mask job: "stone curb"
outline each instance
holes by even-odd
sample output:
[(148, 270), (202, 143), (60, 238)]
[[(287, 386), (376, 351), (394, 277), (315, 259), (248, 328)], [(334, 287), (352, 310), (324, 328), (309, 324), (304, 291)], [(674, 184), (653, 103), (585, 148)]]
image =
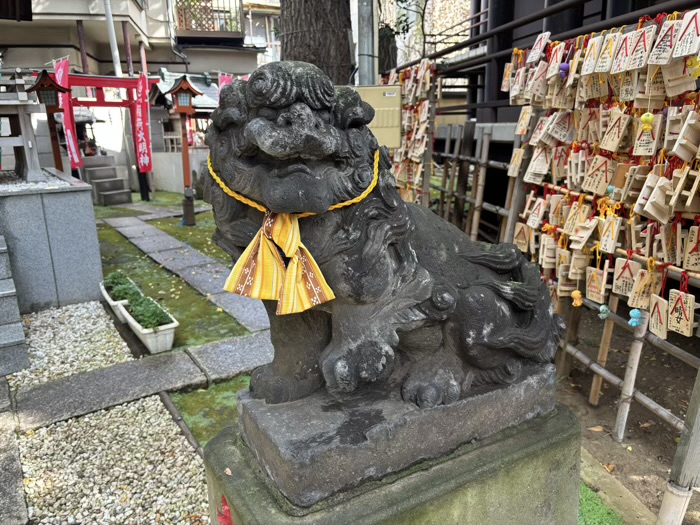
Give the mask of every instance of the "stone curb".
[(19, 450), (15, 433), (15, 421), (12, 412), (2, 412), (0, 416), (0, 522), (4, 525), (23, 525), (27, 524), (28, 516), (24, 496), (23, 475), (20, 462)]
[(24, 431), (34, 429), (159, 393), (203, 386), (248, 372), (272, 360), (273, 350), (268, 331), (256, 334), (227, 339), (181, 351), (175, 351), (139, 359), (73, 375), (17, 391), (15, 395), (19, 430)]
[(624, 522), (630, 525), (656, 525), (656, 516), (631, 492), (618, 480), (606, 471), (599, 462), (587, 451), (581, 446), (581, 466), (580, 477), (584, 484), (597, 492), (604, 504), (616, 512)]
[(229, 273), (229, 269), (171, 236), (137, 218), (127, 218), (105, 219), (106, 223), (113, 227), (133, 244), (157, 263), (178, 276), (235, 319), (251, 333), (269, 329), (269, 319), (261, 301), (240, 296), (223, 291), (223, 285)]

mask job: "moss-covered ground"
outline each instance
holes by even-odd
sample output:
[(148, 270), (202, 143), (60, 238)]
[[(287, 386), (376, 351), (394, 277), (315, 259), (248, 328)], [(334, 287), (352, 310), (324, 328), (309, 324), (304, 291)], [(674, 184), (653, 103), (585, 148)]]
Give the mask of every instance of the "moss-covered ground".
[(250, 376), (244, 375), (227, 381), (215, 384), (207, 389), (201, 389), (186, 393), (177, 393), (172, 395), (173, 401), (200, 446), (203, 447), (224, 428), (230, 426), (238, 419), (236, 394), (241, 390), (248, 387), (250, 382)]
[(596, 492), (585, 485), (586, 484), (580, 483), (580, 501), (578, 525), (633, 525), (631, 524), (625, 524), (619, 516), (612, 510), (605, 505)]
[(125, 208), (114, 207), (108, 206), (103, 206), (95, 205), (94, 207), (95, 219), (105, 219), (112, 218), (129, 217), (143, 215), (142, 211)]
[(230, 266), (232, 263), (231, 257), (227, 254), (210, 239), (215, 230), (215, 225), (213, 212), (204, 212), (196, 215), (196, 226), (183, 226), (179, 217), (167, 218), (151, 221), (148, 223), (154, 226), (201, 252), (201, 253), (214, 259), (226, 266)]
[(134, 280), (144, 293), (164, 305), (181, 324), (175, 334), (174, 347), (194, 346), (226, 338), (245, 334), (246, 330), (229, 315), (219, 308), (177, 276), (166, 270), (152, 260), (115, 230), (107, 225), (98, 225), (98, 232), (104, 275), (116, 270), (121, 270)]
[[(156, 191), (148, 202), (141, 201), (140, 193), (136, 192), (132, 192), (132, 201), (135, 205), (141, 203), (158, 206), (168, 207), (176, 209), (181, 209), (182, 205), (183, 194), (174, 192), (162, 191)], [(195, 206), (197, 207), (206, 204), (201, 200), (195, 200)]]

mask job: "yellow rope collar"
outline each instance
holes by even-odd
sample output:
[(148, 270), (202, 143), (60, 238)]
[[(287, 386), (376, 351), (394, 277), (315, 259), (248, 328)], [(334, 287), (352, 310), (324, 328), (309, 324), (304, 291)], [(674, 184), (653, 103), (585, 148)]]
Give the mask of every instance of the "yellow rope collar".
[[(226, 194), (243, 203), (265, 214), (263, 225), (236, 263), (224, 286), (224, 290), (244, 296), (265, 300), (278, 300), (277, 315), (301, 312), (335, 298), (333, 291), (328, 285), (317, 264), (301, 241), (298, 219), (315, 215), (310, 212), (295, 214), (277, 214), (270, 211), (260, 204), (230, 189), (214, 172), (209, 156), (208, 161), (209, 171), (212, 177)], [(380, 152), (376, 150), (374, 157), (374, 168), (373, 179), (367, 188), (357, 197), (331, 206), (328, 211), (349, 206), (361, 202), (373, 191), (378, 181)], [(286, 266), (280, 254), (279, 249), (290, 259)]]

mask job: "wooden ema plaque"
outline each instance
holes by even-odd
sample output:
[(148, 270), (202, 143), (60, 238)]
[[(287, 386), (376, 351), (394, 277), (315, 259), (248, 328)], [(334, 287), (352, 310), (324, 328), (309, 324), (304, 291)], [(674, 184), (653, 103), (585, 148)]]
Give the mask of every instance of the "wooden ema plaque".
[(669, 294), (668, 329), (690, 338), (693, 334), (695, 299), (692, 294), (678, 290), (670, 290)]
[(606, 258), (603, 270), (588, 266), (586, 269), (586, 297), (590, 300), (600, 304), (605, 304), (608, 288), (607, 282), (609, 273), (609, 263)]
[(652, 294), (650, 297), (650, 305), (649, 309), (650, 313), (649, 322), (649, 330), (655, 335), (665, 340), (668, 335), (668, 302), (662, 297), (656, 294)]
[(630, 259), (625, 259), (619, 258), (615, 260), (615, 266), (613, 274), (613, 284), (612, 289), (613, 293), (627, 297), (631, 294), (633, 289), (635, 276), (641, 268), (641, 264)]

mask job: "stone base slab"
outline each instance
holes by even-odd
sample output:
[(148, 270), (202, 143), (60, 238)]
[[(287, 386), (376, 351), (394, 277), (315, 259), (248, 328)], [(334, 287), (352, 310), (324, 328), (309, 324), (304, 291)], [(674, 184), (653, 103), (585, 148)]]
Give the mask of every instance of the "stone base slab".
[(242, 437), (276, 488), (295, 506), (308, 507), (339, 492), (402, 470), (423, 460), (437, 458), (450, 453), (463, 444), (482, 439), (509, 427), (550, 412), (555, 406), (555, 370), (553, 364), (529, 368), (519, 382), (506, 386), (484, 388), (469, 397), (449, 405), (424, 410), (402, 400), (398, 387), (387, 394), (385, 390), (368, 388), (340, 402), (322, 390), (306, 398), (288, 403), (269, 405), (262, 400), (251, 398), (246, 391), (239, 395), (239, 412)]
[[(580, 430), (577, 420), (567, 408), (558, 406), (549, 414), (504, 430), (476, 443), (464, 445), (443, 458), (421, 462), (404, 471), (367, 483), (308, 508), (297, 507), (291, 504), (272, 486), (234, 427), (224, 430), (205, 449), (211, 523), (232, 523), (238, 525), (499, 525), (515, 523), (519, 525), (576, 525), (578, 513)], [(226, 521), (223, 515), (228, 515), (232, 521)]]

